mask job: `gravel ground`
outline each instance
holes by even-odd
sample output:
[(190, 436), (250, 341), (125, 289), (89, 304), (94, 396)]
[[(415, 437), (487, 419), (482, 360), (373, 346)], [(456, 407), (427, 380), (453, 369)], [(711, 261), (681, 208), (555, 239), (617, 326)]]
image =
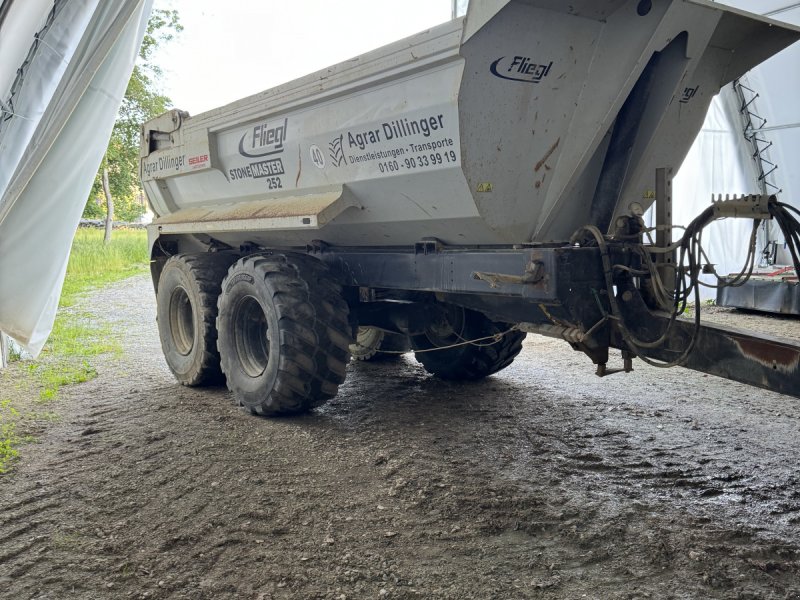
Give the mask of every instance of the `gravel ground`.
[[(800, 598), (800, 410), (797, 400), (680, 369), (658, 370), (637, 364), (635, 373), (596, 379), (590, 361), (561, 342), (529, 336), (521, 356), (506, 371), (477, 384), (452, 384), (433, 379), (408, 355), (397, 363), (353, 364), (336, 400), (301, 418), (268, 420), (254, 417), (233, 406), (225, 389), (194, 390), (176, 385), (163, 361), (157, 336), (152, 288), (147, 277), (136, 277), (90, 295), (81, 307), (124, 332), (124, 356), (99, 359), (97, 379), (64, 390), (61, 417), (25, 454), (11, 475), (0, 479), (0, 597), (18, 599), (115, 598), (325, 598), (501, 598)], [(800, 322), (713, 309), (706, 314), (714, 320), (800, 339)]]

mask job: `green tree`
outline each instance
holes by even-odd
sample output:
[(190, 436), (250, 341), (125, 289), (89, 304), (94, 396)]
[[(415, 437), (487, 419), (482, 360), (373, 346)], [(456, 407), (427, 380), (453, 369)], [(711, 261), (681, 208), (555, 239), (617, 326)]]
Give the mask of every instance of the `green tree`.
[(114, 126), (107, 150), (103, 158), (84, 212), (86, 218), (106, 217), (106, 244), (110, 240), (112, 223), (115, 217), (131, 222), (143, 214), (145, 209), (140, 200), (141, 192), (139, 181), (139, 133), (141, 123), (166, 111), (171, 102), (169, 98), (159, 92), (157, 83), (163, 71), (152, 61), (157, 49), (174, 38), (182, 29), (177, 10), (155, 9), (150, 17), (145, 35)]

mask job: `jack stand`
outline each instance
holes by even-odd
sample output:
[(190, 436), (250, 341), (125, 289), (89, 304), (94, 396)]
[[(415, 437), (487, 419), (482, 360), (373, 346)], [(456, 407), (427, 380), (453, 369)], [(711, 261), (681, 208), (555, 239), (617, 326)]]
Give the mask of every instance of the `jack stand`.
[(623, 366), (621, 369), (607, 369), (607, 363), (597, 363), (596, 375), (601, 378), (621, 372), (628, 373), (633, 372), (633, 359), (636, 355), (626, 350), (622, 350)]
[(633, 360), (636, 356), (628, 350), (622, 350), (623, 365), (623, 369), (625, 373), (633, 372)]

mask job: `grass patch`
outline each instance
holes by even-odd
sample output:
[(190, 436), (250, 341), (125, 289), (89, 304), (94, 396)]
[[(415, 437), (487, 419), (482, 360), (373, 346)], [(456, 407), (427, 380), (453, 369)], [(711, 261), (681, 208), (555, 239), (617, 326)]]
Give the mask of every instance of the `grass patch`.
[(7, 472), (10, 464), (18, 455), (17, 447), (20, 441), (17, 435), (17, 426), (16, 421), (19, 416), (19, 411), (11, 405), (11, 401), (7, 399), (0, 401), (0, 474)]
[(85, 382), (90, 380), (97, 376), (97, 372), (95, 368), (89, 364), (85, 359), (74, 364), (43, 365), (36, 370), (36, 374), (40, 381), (42, 386), (39, 396), (40, 401), (48, 402), (56, 399), (59, 390), (62, 386)]
[(90, 316), (86, 313), (70, 312), (62, 312), (57, 318), (52, 332), (44, 349), (45, 354), (60, 357), (76, 356), (81, 357), (89, 357), (111, 352), (120, 352), (121, 348), (111, 327), (107, 325), (100, 325), (92, 324)]
[(60, 300), (60, 307), (73, 306), (78, 295), (86, 291), (147, 271), (149, 262), (145, 231), (137, 229), (122, 229), (114, 231), (110, 245), (103, 244), (104, 230), (91, 228), (83, 228), (78, 230), (74, 238), (65, 280)]
[(42, 403), (57, 400), (61, 387), (91, 380), (98, 375), (91, 359), (105, 354), (122, 354), (119, 336), (110, 326), (94, 324), (89, 313), (77, 311), (73, 308), (80, 294), (146, 271), (148, 267), (146, 232), (142, 230), (115, 230), (110, 245), (103, 245), (103, 231), (95, 229), (79, 229), (74, 239), (56, 319), (51, 336), (37, 361), (17, 361), (0, 374), (0, 474), (7, 472), (17, 456), (21, 445), (35, 441), (34, 434), (60, 418), (54, 410), (42, 411)]

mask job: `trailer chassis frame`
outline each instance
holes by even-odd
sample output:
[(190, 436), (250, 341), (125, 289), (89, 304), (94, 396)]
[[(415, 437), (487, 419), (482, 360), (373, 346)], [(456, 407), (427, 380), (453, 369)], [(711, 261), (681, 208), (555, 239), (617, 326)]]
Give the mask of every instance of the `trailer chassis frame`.
[[(361, 290), (355, 311), (362, 324), (410, 334), (418, 333), (429, 321), (440, 318), (436, 303), (447, 303), (482, 312), (494, 320), (516, 324), (524, 331), (562, 339), (591, 358), (601, 377), (618, 371), (607, 369), (610, 348), (620, 350), (625, 372), (631, 370), (634, 356), (668, 362), (679, 357), (694, 338), (692, 351), (679, 364), (684, 367), (800, 398), (800, 345), (793, 342), (724, 327), (677, 319), (671, 322), (669, 315), (648, 305), (642, 292), (643, 279), (629, 274), (642, 268), (633, 243), (611, 243), (608, 250), (615, 264), (626, 265), (631, 270), (614, 277), (614, 290), (607, 287), (599, 248), (560, 244), (461, 248), (448, 246), (437, 240), (422, 240), (410, 248), (344, 248), (316, 242), (305, 250), (328, 265), (344, 285)], [(368, 290), (381, 290), (383, 297), (395, 297), (400, 301), (371, 306)], [(640, 340), (664, 339), (657, 347), (630, 347), (625, 332)], [(622, 320), (612, 314), (609, 293), (614, 293), (622, 314)]]

